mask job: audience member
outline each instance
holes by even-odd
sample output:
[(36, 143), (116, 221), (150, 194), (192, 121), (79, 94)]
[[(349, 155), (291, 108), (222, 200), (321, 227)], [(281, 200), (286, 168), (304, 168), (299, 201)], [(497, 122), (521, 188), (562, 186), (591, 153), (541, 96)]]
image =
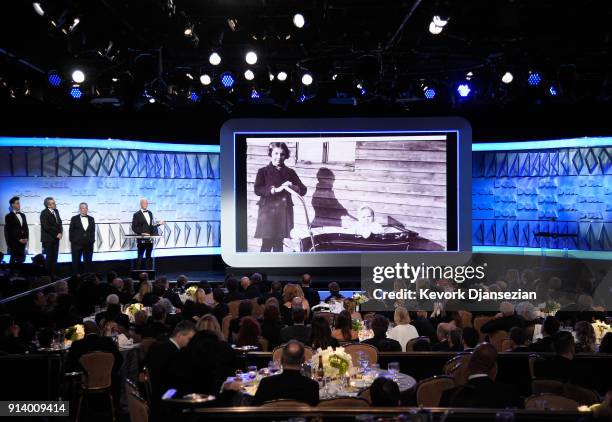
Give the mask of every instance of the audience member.
[(463, 352), (464, 348), (462, 338), (462, 328), (454, 328), (449, 331), (448, 340), (449, 350), (453, 352)]
[(338, 283), (336, 282), (330, 282), (328, 286), (329, 291), (330, 295), (325, 299), (325, 302), (328, 303), (333, 299), (338, 300), (343, 300), (344, 296), (340, 293), (340, 287)]
[(501, 330), (509, 332), (512, 327), (525, 327), (525, 321), (523, 317), (515, 314), (514, 306), (509, 302), (501, 302), (498, 314), (495, 315), (495, 318), (483, 324), (480, 330), (483, 333), (493, 333)]
[(311, 330), (310, 326), (305, 325), (306, 311), (302, 308), (294, 307), (292, 310), (292, 315), (293, 325), (283, 328), (280, 333), (280, 337), (281, 343), (285, 343), (291, 340), (297, 340), (303, 344), (309, 344), (311, 337)]
[(421, 310), (416, 312), (416, 317), (412, 320), (412, 324), (417, 330), (419, 336), (424, 336), (429, 338), (432, 344), (437, 342), (438, 340), (436, 335), (436, 331), (433, 326), (431, 322), (427, 317), (427, 312)]
[(25, 353), (27, 349), (26, 346), (19, 337), (20, 327), (15, 322), (13, 318), (7, 314), (0, 315), (0, 351), (9, 354), (20, 354)]
[(249, 299), (245, 299), (240, 301), (238, 309), (238, 317), (231, 320), (229, 325), (231, 335), (237, 335), (240, 328), (242, 318), (249, 316), (252, 316), (253, 312), (253, 304)]
[(224, 340), (221, 328), (219, 323), (215, 316), (210, 314), (207, 314), (200, 318), (196, 324), (196, 331), (202, 331), (206, 330), (215, 333), (219, 338), (222, 342)]
[[(281, 344), (281, 336), (280, 334), (283, 327), (280, 321), (280, 315), (278, 303), (276, 305), (272, 304), (266, 304), (264, 309), (263, 322), (261, 326), (262, 331), (262, 335), (268, 342), (270, 351), (276, 347)], [(273, 297), (268, 300), (275, 300)]]
[(260, 340), (261, 338), (261, 330), (259, 325), (257, 321), (254, 317), (250, 316), (246, 316), (241, 319), (239, 331), (237, 336), (236, 345), (240, 347), (245, 346), (255, 346), (259, 348), (259, 350), (265, 350)]
[(311, 339), (310, 344), (314, 350), (321, 348), (323, 351), (329, 347), (335, 348), (339, 346), (339, 342), (336, 338), (332, 337), (332, 333), (328, 322), (325, 318), (320, 316), (317, 316), (313, 318), (311, 326)]
[(311, 276), (308, 274), (303, 274), (301, 278), (301, 287), (303, 291), (304, 295), (310, 306), (314, 306), (318, 305), (321, 301), (319, 293), (317, 290), (310, 287), (311, 280)]
[(359, 341), (358, 332), (353, 330), (352, 323), (350, 315), (347, 311), (342, 311), (340, 314), (336, 315), (334, 326), (334, 330), (332, 332), (332, 337), (339, 341), (346, 342), (355, 341)]
[(598, 352), (601, 353), (612, 354), (612, 332), (608, 332), (602, 337)]
[(509, 337), (513, 343), (513, 347), (510, 351), (517, 352), (529, 352), (529, 348), (526, 344), (526, 332), (524, 328), (520, 327), (512, 327), (509, 333)]
[(416, 328), (412, 325), (408, 311), (403, 307), (396, 307), (394, 314), (394, 321), (396, 325), (390, 331), (388, 337), (398, 341), (402, 347), (402, 351), (406, 351), (406, 346), (407, 342), (419, 336)]
[(559, 331), (560, 325), (559, 321), (553, 316), (547, 316), (544, 321), (542, 325), (542, 332), (543, 338), (534, 343), (529, 346), (530, 351), (543, 353), (548, 352), (553, 352), (553, 338), (557, 333)]
[(229, 313), (229, 308), (225, 301), (225, 295), (224, 291), (220, 288), (216, 288), (212, 290), (213, 300), (212, 314), (216, 317), (217, 321), (221, 324), (223, 320)]
[(399, 386), (393, 380), (383, 377), (379, 377), (374, 380), (370, 387), (371, 405), (375, 407), (396, 407), (400, 405), (400, 393)]
[(66, 372), (82, 371), (79, 360), (84, 355), (91, 352), (100, 351), (110, 353), (114, 356), (113, 373), (117, 376), (123, 362), (123, 358), (119, 351), (116, 343), (111, 338), (101, 336), (96, 323), (92, 321), (85, 321), (83, 325), (85, 334), (84, 338), (79, 340), (73, 341), (66, 357)]
[(591, 323), (584, 321), (580, 321), (575, 324), (576, 340), (577, 340), (575, 345), (576, 353), (592, 353), (596, 352), (596, 338), (594, 329)]
[(438, 341), (437, 343), (432, 344), (431, 351), (450, 351), (450, 346), (448, 340), (448, 336), (451, 329), (451, 324), (442, 322), (438, 324), (436, 329), (436, 333)]
[(467, 352), (468, 351), (472, 351), (478, 345), (479, 341), (479, 334), (477, 330), (472, 327), (467, 326), (462, 329), (462, 338), (463, 350)]
[(246, 298), (243, 292), (239, 290), (240, 285), (237, 279), (232, 277), (226, 280), (226, 287), (228, 292), (225, 298), (226, 303), (232, 302), (238, 300), (242, 300)]
[(402, 346), (396, 340), (388, 338), (386, 334), (389, 326), (389, 321), (384, 315), (376, 315), (371, 322), (371, 326), (374, 336), (373, 338), (365, 340), (361, 343), (373, 345), (381, 352), (402, 352)]

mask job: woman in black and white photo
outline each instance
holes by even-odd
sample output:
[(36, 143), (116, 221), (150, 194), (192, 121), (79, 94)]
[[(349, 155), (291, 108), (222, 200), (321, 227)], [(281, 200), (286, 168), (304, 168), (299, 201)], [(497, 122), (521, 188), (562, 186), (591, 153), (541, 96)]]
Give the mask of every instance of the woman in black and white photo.
[(290, 192), (284, 188), (290, 188), (303, 197), (306, 193), (307, 189), (293, 169), (286, 167), (284, 163), (290, 156), (290, 151), (285, 142), (272, 142), (268, 148), (268, 155), (271, 159), (270, 164), (259, 169), (256, 176), (254, 187), (255, 194), (260, 197), (257, 224), (254, 238), (262, 239), (261, 252), (283, 252), (283, 239), (289, 237), (289, 233), (294, 226), (293, 203)]

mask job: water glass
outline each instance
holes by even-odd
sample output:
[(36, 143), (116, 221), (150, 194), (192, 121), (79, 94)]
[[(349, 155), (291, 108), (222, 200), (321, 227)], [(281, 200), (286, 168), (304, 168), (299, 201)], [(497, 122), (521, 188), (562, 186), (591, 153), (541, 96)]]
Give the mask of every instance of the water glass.
[(399, 362), (389, 362), (388, 367), (388, 371), (392, 376), (394, 381), (397, 381), (397, 375), (399, 372), (400, 367)]
[(242, 381), (242, 377), (243, 373), (242, 370), (238, 369), (235, 372), (235, 380), (238, 381)]
[(257, 366), (248, 366), (248, 376), (250, 380), (255, 379), (255, 378), (257, 374)]
[(274, 375), (279, 372), (280, 369), (278, 364), (274, 361), (273, 360), (268, 363), (268, 368), (270, 372), (271, 375)]

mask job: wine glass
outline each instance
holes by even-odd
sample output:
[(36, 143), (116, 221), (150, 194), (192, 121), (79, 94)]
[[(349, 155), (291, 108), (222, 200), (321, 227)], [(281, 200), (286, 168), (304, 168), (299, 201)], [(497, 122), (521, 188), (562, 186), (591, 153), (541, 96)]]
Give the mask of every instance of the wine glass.
[(277, 373), (280, 369), (277, 363), (273, 360), (268, 363), (268, 368), (271, 375), (273, 375)]
[(388, 372), (392, 375), (393, 379), (393, 380), (397, 382), (397, 375), (399, 372), (400, 366), (399, 362), (389, 362), (388, 367)]
[(248, 366), (247, 371), (248, 369), (248, 376), (250, 380), (255, 379), (255, 378), (257, 374), (257, 366), (253, 366), (255, 365), (251, 366)]

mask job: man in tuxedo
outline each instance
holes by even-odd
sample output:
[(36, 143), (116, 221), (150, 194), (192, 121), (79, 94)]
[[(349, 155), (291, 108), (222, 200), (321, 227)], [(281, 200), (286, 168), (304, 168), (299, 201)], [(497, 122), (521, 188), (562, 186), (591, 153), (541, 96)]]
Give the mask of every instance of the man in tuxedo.
[(311, 280), (311, 276), (308, 274), (302, 274), (301, 284), (304, 295), (308, 302), (311, 308), (317, 305), (321, 302), (320, 296), (318, 291), (310, 287)]
[[(93, 251), (95, 236), (95, 222), (94, 218), (88, 215), (88, 204), (84, 202), (79, 204), (79, 214), (71, 218), (69, 230), (69, 239), (71, 243), (72, 263), (72, 274), (75, 275), (89, 272), (91, 271)], [(82, 256), (83, 263), (80, 261)]]
[(319, 401), (319, 386), (317, 382), (300, 374), (301, 365), (305, 362), (304, 345), (298, 341), (292, 340), (285, 345), (281, 359), (283, 370), (281, 374), (267, 377), (262, 379), (259, 385), (255, 396), (253, 400), (253, 405), (259, 405), (268, 401), (280, 399), (291, 399), (305, 402), (312, 406), (316, 406)]
[(84, 355), (96, 351), (111, 353), (115, 359), (113, 365), (113, 374), (117, 376), (123, 362), (122, 356), (118, 349), (117, 345), (111, 338), (101, 336), (97, 324), (92, 321), (85, 321), (84, 324), (85, 337), (83, 339), (74, 341), (69, 350), (66, 360), (66, 367), (67, 371), (82, 371), (79, 360)]
[(60, 243), (63, 233), (62, 220), (56, 208), (56, 203), (53, 197), (48, 197), (44, 199), (45, 209), (40, 213), (41, 233), (41, 241), (44, 253), (46, 257), (47, 268), (51, 275), (55, 275)]
[(11, 258), (9, 264), (19, 264), (25, 262), (25, 249), (29, 236), (28, 223), (27, 225), (26, 215), (20, 211), (20, 198), (14, 195), (9, 202), (11, 210), (5, 217), (5, 238)]
[(282, 343), (288, 342), (289, 340), (294, 339), (304, 343), (309, 343), (311, 335), (311, 326), (305, 325), (306, 311), (300, 307), (293, 307), (292, 303), (292, 315), (293, 325), (283, 328), (280, 332), (280, 338)]
[[(163, 220), (159, 221), (159, 223), (155, 223), (152, 212), (148, 210), (148, 200), (144, 198), (140, 200), (140, 210), (134, 213), (132, 223), (132, 230), (135, 234), (147, 236), (156, 235), (158, 234), (158, 226), (165, 224)], [(153, 239), (137, 239), (138, 258), (137, 265), (137, 269), (143, 269), (142, 264), (143, 257), (146, 255), (146, 269), (152, 269), (152, 262), (151, 255), (153, 247)]]

